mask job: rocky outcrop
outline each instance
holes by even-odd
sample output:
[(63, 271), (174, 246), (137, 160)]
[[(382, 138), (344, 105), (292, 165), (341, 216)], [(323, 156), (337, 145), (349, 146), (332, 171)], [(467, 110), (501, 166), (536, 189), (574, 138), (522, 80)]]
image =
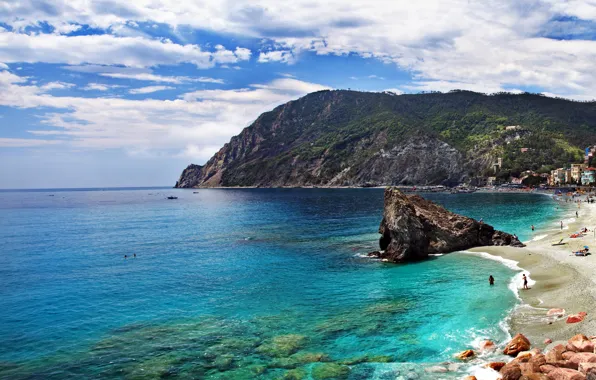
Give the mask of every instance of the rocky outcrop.
[(524, 246), (518, 239), (507, 233), (496, 230), (491, 226), (473, 219), (453, 213), (440, 206), (417, 195), (407, 196), (396, 188), (386, 188), (384, 198), (384, 214), (379, 228), (380, 238), (380, 251), (372, 254), (393, 262), (404, 262), (421, 260), (427, 258), (429, 254), (448, 253), (480, 246), (509, 245), (519, 247)]

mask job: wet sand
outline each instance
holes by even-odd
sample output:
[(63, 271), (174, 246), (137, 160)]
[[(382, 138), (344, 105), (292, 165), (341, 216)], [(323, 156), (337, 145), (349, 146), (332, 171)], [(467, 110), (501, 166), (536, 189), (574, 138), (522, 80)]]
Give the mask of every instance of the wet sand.
[[(596, 240), (594, 234), (596, 227), (596, 204), (581, 203), (580, 208), (563, 202), (562, 206), (572, 211), (579, 210), (579, 219), (565, 221), (564, 230), (560, 230), (557, 224), (553, 224), (542, 230), (535, 231), (534, 238), (546, 236), (540, 240), (527, 242), (527, 248), (497, 247), (483, 247), (470, 250), (472, 252), (484, 252), (506, 259), (517, 261), (520, 268), (530, 275), (531, 290), (522, 290), (521, 273), (515, 277), (515, 285), (523, 302), (512, 314), (510, 325), (512, 334), (520, 332), (527, 336), (535, 347), (545, 348), (543, 341), (547, 338), (554, 340), (565, 340), (576, 334), (596, 335)], [(584, 321), (576, 324), (566, 324), (566, 316), (581, 311), (589, 313)], [(572, 256), (572, 250), (576, 250), (585, 245), (590, 246), (593, 254), (585, 257)], [(566, 314), (563, 318), (547, 317), (547, 311), (552, 308), (565, 308)], [(583, 238), (571, 239), (568, 236), (577, 231), (586, 226), (590, 231)], [(553, 242), (557, 242), (563, 237), (565, 245), (552, 246)]]

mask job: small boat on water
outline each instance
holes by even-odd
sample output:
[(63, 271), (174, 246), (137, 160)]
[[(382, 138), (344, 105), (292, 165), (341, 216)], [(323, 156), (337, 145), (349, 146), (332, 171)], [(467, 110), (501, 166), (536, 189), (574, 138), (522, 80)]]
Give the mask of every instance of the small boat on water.
[(174, 200), (174, 199), (178, 199), (178, 197), (172, 196), (168, 196), (167, 199)]
[(198, 191), (194, 191), (193, 194), (198, 194), (199, 192)]

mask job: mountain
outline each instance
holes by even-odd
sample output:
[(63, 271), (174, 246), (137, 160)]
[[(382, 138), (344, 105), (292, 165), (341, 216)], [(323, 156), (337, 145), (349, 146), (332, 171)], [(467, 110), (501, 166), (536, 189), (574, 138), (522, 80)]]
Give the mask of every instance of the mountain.
[(495, 174), (493, 165), (499, 157), (503, 163), (497, 175), (501, 177), (517, 176), (524, 170), (547, 172), (553, 168), (583, 161), (583, 148), (596, 143), (596, 102), (579, 102), (527, 93), (518, 94), (504, 93), (489, 95), (460, 90), (444, 93), (403, 94), (361, 92), (344, 90), (331, 90), (312, 93), (262, 114), (249, 126), (227, 143), (204, 165), (190, 165), (182, 173), (175, 187), (220, 187), (243, 186), (272, 187), (293, 186), (347, 186), (456, 184)]

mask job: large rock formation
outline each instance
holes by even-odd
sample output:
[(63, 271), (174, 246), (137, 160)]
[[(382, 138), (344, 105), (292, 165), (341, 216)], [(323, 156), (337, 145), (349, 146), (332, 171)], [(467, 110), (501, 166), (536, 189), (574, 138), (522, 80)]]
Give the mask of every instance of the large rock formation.
[(375, 254), (394, 262), (405, 262), (425, 259), (429, 254), (446, 253), (463, 250), (480, 246), (498, 246), (509, 245), (519, 247), (524, 246), (518, 239), (507, 233), (496, 230), (491, 226), (473, 219), (453, 213), (440, 206), (417, 195), (407, 196), (396, 188), (386, 188), (384, 198), (384, 214), (379, 228), (381, 252)]

